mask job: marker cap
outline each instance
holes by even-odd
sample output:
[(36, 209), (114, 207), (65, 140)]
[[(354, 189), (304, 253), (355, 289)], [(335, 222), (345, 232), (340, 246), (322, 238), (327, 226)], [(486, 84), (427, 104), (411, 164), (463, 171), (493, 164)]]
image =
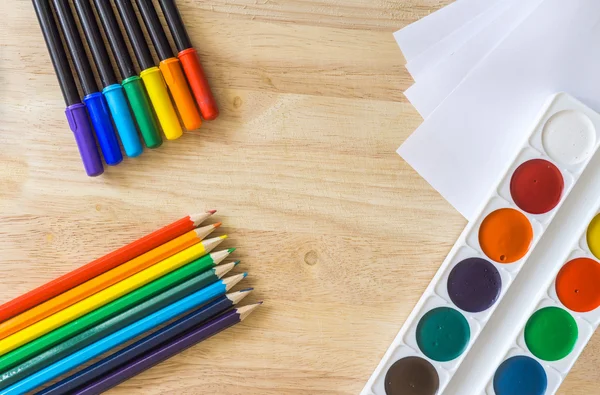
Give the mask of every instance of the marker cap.
[(142, 71), (140, 75), (143, 81), (161, 126), (165, 135), (168, 140), (173, 140), (182, 136), (183, 131), (167, 90), (161, 71), (158, 67), (152, 67)]
[(138, 135), (136, 126), (130, 111), (123, 87), (119, 84), (114, 84), (106, 87), (103, 91), (105, 97), (113, 120), (127, 156), (132, 157), (137, 157), (144, 151)]
[(164, 77), (166, 83), (170, 91), (178, 111), (187, 130), (194, 130), (199, 128), (202, 123), (200, 115), (195, 102), (191, 94), (184, 74), (179, 61), (177, 58), (170, 58), (160, 62), (160, 69)]
[(99, 144), (106, 163), (111, 166), (119, 164), (123, 158), (117, 138), (114, 130), (109, 112), (108, 106), (103, 95), (99, 92), (94, 92), (84, 97), (83, 100), (86, 106)]
[(65, 110), (65, 114), (76, 141), (85, 170), (88, 176), (93, 177), (100, 175), (104, 172), (102, 161), (95, 142), (87, 111), (84, 104), (78, 103), (67, 107)]
[(141, 78), (137, 76), (133, 76), (124, 80), (122, 84), (129, 102), (144, 142), (148, 148), (158, 148), (162, 143), (162, 139), (160, 133), (160, 126), (153, 111), (149, 98)]
[(214, 98), (210, 87), (205, 75), (196, 50), (193, 48), (189, 48), (179, 52), (178, 56), (196, 101), (200, 109), (202, 116), (207, 120), (213, 120), (217, 118), (219, 114), (218, 106)]

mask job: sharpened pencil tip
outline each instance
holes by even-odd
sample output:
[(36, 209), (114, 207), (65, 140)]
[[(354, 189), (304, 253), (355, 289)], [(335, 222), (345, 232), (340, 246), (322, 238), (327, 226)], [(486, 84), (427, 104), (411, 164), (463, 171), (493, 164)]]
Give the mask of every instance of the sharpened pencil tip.
[(206, 212), (212, 215), (216, 213), (218, 211), (216, 210), (209, 210)]
[(222, 222), (219, 222), (212, 225), (214, 226), (212, 227), (216, 228), (220, 227), (222, 224)]
[(237, 248), (229, 248), (228, 251), (230, 253), (234, 252), (236, 249)]
[(265, 301), (261, 301), (257, 302), (258, 305), (262, 305), (264, 302)]
[(240, 260), (236, 260), (238, 261), (234, 261), (234, 266), (236, 266), (240, 264)]
[(248, 274), (249, 273), (245, 272), (243, 274), (242, 272), (243, 278), (246, 278)]
[(225, 235), (223, 235), (218, 237), (221, 239), (225, 239), (229, 236)]
[(246, 288), (239, 291), (240, 292), (244, 293), (246, 292), (250, 292), (254, 290), (254, 288), (250, 287), (248, 288)]

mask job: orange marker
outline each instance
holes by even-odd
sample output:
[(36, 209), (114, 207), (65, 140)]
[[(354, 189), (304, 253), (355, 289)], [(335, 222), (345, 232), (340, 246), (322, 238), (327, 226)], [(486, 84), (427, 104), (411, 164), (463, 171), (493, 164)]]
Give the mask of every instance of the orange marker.
[(176, 4), (175, 0), (159, 0), (160, 6), (176, 46), (178, 53), (178, 57), (181, 62), (190, 86), (200, 110), (201, 114), (205, 120), (213, 120), (217, 118), (219, 114), (219, 110), (206, 77), (197, 52), (193, 47)]
[(159, 66), (168, 87), (170, 91), (185, 127), (189, 130), (193, 130), (199, 128), (202, 122), (200, 114), (190, 90), (179, 60), (175, 56), (171, 48), (161, 24), (156, 10), (153, 5), (151, 0), (136, 0), (140, 13), (145, 24), (153, 44), (161, 61)]

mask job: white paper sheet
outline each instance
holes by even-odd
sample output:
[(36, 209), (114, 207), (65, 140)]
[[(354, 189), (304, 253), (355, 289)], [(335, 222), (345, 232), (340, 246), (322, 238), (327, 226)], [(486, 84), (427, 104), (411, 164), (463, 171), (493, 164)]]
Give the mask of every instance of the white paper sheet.
[(477, 35), (496, 18), (503, 13), (506, 8), (511, 4), (511, 0), (491, 1), (491, 7), (473, 18), (465, 22), (465, 24), (431, 46), (426, 50), (406, 64), (406, 68), (415, 80), (419, 81), (423, 78), (423, 74), (450, 56), (460, 48), (474, 36)]
[(419, 80), (405, 91), (406, 96), (423, 118), (427, 118), (438, 105), (454, 90), (470, 71), (483, 59), (517, 26), (530, 15), (533, 10), (540, 4), (542, 0), (509, 0), (509, 6), (482, 30), (470, 39), (454, 53), (444, 59), (435, 66), (424, 71), (420, 76)]
[(549, 95), (558, 91), (566, 91), (596, 110), (600, 110), (600, 49), (600, 0), (545, 0), (541, 5), (479, 64), (397, 151), (412, 166), (461, 213), (469, 220), (473, 220), (475, 213), (517, 152), (538, 112)]
[(413, 23), (394, 33), (394, 36), (407, 62), (411, 60), (448, 35), (482, 12), (488, 9), (492, 4), (499, 0), (458, 0), (453, 3)]

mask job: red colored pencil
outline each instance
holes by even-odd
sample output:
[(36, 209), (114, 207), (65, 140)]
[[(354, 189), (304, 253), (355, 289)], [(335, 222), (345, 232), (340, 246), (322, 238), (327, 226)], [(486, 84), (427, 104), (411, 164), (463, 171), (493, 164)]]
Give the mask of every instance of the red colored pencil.
[(211, 210), (201, 214), (193, 214), (183, 218), (123, 247), (39, 287), (32, 290), (0, 306), (0, 323), (68, 290), (155, 248), (195, 228), (217, 211)]

